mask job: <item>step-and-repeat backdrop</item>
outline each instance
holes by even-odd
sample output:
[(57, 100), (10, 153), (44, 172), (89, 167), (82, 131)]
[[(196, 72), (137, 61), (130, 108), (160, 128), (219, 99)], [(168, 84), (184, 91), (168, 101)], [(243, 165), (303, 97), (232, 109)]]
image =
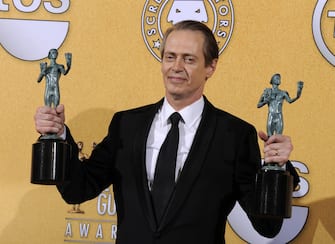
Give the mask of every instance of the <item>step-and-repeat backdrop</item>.
[(66, 65), (65, 52), (72, 52), (72, 67), (69, 73), (60, 79), (61, 101), (66, 106), (66, 120), (76, 139), (83, 147), (80, 156), (86, 157), (105, 134), (111, 117), (117, 111), (155, 102), (163, 96), (163, 88), (160, 70), (159, 48), (162, 40), (162, 34), (167, 27), (183, 19), (192, 19), (204, 22), (213, 30), (220, 48), (220, 59), (216, 73), (208, 82), (205, 94), (217, 106), (254, 124), (258, 130), (266, 130), (267, 108), (257, 109), (257, 103), (264, 89), (271, 86), (269, 82), (273, 74), (280, 73), (282, 78), (281, 89), (287, 91), (293, 99), (296, 94), (298, 81), (305, 81), (301, 98), (293, 104), (284, 103), (283, 109), (285, 122), (284, 133), (290, 135), (295, 146), (291, 158), (301, 177), (300, 187), (294, 193), (292, 218), (286, 219), (280, 232), (274, 239), (263, 238), (254, 231), (240, 207), (236, 205), (230, 216), (226, 238), (228, 243), (333, 243), (335, 239), (334, 145), (335, 61), (335, 1), (317, 0), (278, 1), (194, 0), (81, 1), (63, 0), (1, 0), (0, 5), (0, 101), (1, 107), (0, 136), (0, 243), (114, 243), (117, 233), (116, 221), (117, 216), (111, 187), (102, 192), (97, 198), (79, 205), (67, 205), (60, 197), (54, 186), (30, 185), (31, 150), (38, 137), (34, 129), (33, 116), (37, 107), (43, 105), (45, 81), (37, 82), (41, 62), (50, 62), (47, 58), (49, 49), (57, 48), (59, 52), (58, 63)]

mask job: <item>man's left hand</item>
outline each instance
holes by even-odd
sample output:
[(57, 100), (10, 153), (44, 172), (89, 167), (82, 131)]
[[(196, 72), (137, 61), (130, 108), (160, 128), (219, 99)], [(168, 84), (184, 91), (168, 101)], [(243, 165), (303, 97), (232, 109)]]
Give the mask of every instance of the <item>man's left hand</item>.
[(259, 131), (258, 135), (264, 142), (264, 147), (263, 151), (264, 153), (264, 162), (267, 163), (273, 163), (273, 162), (277, 163), (281, 166), (283, 166), (289, 159), (290, 153), (292, 152), (293, 148), (292, 142), (290, 137), (284, 135), (278, 134), (268, 137), (267, 134), (262, 131)]

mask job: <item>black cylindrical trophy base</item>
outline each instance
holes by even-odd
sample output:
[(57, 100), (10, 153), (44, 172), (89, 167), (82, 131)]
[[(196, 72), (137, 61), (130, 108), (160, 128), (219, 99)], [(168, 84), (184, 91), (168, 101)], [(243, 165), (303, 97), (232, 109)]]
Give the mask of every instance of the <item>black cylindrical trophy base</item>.
[(269, 170), (265, 167), (260, 170), (256, 177), (255, 203), (254, 215), (259, 216), (265, 217), (280, 218), (290, 218), (291, 216), (292, 201), (293, 183), (293, 177), (287, 171), (281, 170)]
[(41, 139), (32, 146), (32, 156), (31, 179), (31, 183), (36, 184), (51, 185), (55, 185), (64, 182), (67, 178), (68, 171), (67, 168), (67, 163), (69, 160), (71, 146), (64, 141), (59, 139)]

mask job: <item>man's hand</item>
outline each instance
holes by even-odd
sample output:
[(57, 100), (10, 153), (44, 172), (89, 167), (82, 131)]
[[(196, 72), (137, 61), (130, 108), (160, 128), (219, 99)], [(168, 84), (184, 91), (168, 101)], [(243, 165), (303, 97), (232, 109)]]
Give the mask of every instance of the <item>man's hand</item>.
[(36, 131), (41, 134), (43, 135), (51, 133), (59, 135), (63, 134), (64, 130), (65, 115), (64, 112), (64, 105), (59, 105), (55, 108), (53, 108), (46, 106), (41, 107), (37, 108), (36, 112), (34, 116), (35, 126)]
[(293, 150), (293, 146), (291, 142), (291, 138), (288, 136), (283, 135), (279, 134), (273, 135), (270, 137), (266, 136), (268, 135), (262, 131), (259, 131), (258, 135), (264, 142), (264, 147), (263, 151), (264, 153), (264, 159), (265, 163), (269, 163), (273, 162), (277, 163), (281, 166), (285, 164), (289, 159), (290, 154)]

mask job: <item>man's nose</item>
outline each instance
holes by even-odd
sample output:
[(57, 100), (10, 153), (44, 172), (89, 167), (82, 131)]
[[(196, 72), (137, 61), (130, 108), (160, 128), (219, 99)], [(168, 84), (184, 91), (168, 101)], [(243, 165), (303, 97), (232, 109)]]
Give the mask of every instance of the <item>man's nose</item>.
[(182, 71), (184, 68), (184, 59), (182, 58), (176, 58), (176, 59), (173, 65), (173, 71)]

